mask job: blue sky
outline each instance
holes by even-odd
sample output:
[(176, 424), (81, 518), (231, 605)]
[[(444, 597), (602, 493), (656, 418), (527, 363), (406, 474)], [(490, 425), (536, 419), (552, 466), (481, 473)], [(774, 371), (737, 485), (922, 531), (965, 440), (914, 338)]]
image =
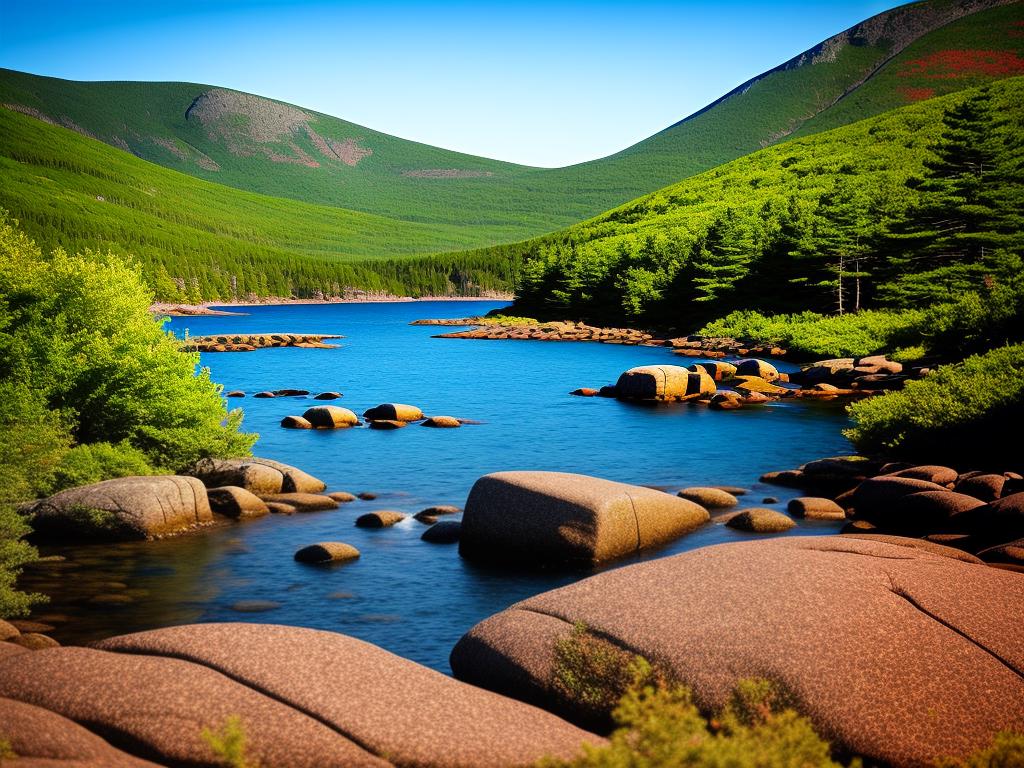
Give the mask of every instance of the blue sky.
[(178, 80), (215, 84), (264, 95), (337, 116), (399, 136), (465, 152), (534, 165), (559, 166), (607, 155), (642, 139), (693, 112), (745, 80), (897, 2), (708, 2), (566, 3), (345, 3), (217, 0), (162, 3), (112, 1), (70, 2), (0, 0), (0, 66), (65, 78), (87, 80)]

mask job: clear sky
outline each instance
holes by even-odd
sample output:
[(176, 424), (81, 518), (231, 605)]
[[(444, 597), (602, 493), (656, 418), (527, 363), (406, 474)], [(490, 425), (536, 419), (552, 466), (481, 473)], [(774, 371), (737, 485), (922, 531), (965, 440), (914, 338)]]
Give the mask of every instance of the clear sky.
[(607, 155), (661, 130), (750, 78), (869, 16), (901, 3), (888, 1), (812, 2), (806, 0), (649, 2), (409, 3), (208, 0), (203, 2), (0, 0), (0, 66), (79, 80), (181, 80), (220, 85), (291, 102), (399, 136), (483, 156), (542, 166), (559, 166)]

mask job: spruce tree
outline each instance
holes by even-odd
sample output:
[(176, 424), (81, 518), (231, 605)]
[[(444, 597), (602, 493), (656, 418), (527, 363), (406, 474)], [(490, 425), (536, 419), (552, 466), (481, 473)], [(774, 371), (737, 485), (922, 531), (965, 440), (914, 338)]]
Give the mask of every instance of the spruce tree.
[(690, 267), (694, 275), (693, 281), (696, 291), (695, 301), (708, 302), (717, 300), (732, 293), (739, 281), (746, 275), (751, 258), (752, 244), (750, 233), (739, 221), (732, 209), (727, 209), (725, 213), (714, 220), (704, 235), (697, 240), (691, 253)]

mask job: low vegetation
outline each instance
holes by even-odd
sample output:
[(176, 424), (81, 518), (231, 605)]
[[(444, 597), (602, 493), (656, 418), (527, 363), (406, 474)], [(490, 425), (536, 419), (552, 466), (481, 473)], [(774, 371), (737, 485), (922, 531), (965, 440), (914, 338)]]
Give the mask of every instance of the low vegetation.
[(227, 412), (220, 386), (211, 381), (207, 370), (197, 370), (198, 354), (183, 354), (177, 341), (147, 311), (152, 298), (133, 264), (115, 255), (89, 252), (73, 256), (59, 250), (47, 256), (4, 214), (0, 214), (0, 615), (24, 614), (31, 599), (13, 590), (17, 571), (33, 557), (33, 550), (21, 540), (29, 529), (16, 510), (17, 503), (70, 486), (124, 475), (174, 471), (204, 457), (247, 455), (256, 436), (240, 433), (241, 411)]
[(247, 737), (242, 720), (238, 715), (229, 716), (219, 729), (204, 728), (201, 733), (201, 737), (211, 749), (222, 768), (259, 768), (258, 763), (250, 759), (247, 755)]
[(854, 403), (848, 409), (854, 426), (845, 432), (861, 453), (880, 454), (922, 462), (947, 463), (953, 466), (1001, 466), (1007, 458), (1007, 448), (1016, 444), (1024, 428), (1024, 345), (1018, 344), (971, 356), (959, 363), (943, 366), (924, 380), (907, 382), (904, 390)]

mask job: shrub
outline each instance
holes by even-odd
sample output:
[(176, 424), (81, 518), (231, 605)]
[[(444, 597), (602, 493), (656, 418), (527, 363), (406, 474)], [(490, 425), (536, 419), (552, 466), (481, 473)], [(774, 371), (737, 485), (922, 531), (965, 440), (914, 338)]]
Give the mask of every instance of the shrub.
[(1014, 345), (973, 356), (959, 363), (941, 367), (925, 380), (908, 382), (904, 390), (856, 402), (847, 409), (855, 425), (845, 432), (860, 452), (885, 455), (917, 462), (1001, 466), (1007, 459), (1007, 447), (1016, 444), (1024, 426), (1024, 345)]
[(939, 768), (1018, 768), (1024, 765), (1024, 734), (1006, 731), (997, 733), (989, 747), (981, 749), (964, 760), (945, 760), (938, 763)]
[(204, 728), (201, 733), (202, 738), (208, 745), (222, 765), (226, 768), (258, 768), (258, 764), (249, 760), (246, 756), (246, 746), (247, 738), (240, 716), (234, 715), (227, 718), (223, 726), (216, 730)]
[(47, 493), (53, 493), (67, 488), (94, 483), (107, 479), (120, 477), (149, 475), (155, 472), (148, 459), (142, 451), (125, 442), (115, 445), (103, 442), (76, 446), (64, 454), (54, 470)]

